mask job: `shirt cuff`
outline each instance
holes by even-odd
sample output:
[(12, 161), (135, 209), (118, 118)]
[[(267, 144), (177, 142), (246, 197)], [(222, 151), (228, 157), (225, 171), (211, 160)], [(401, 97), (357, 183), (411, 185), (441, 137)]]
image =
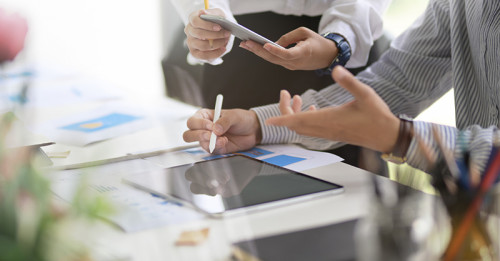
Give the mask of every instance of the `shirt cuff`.
[(268, 125), (265, 123), (266, 119), (277, 116), (281, 115), (278, 104), (270, 104), (272, 105), (261, 106), (250, 109), (256, 113), (261, 127), (262, 135), (262, 144), (274, 144), (295, 143), (299, 142), (300, 136), (295, 132), (285, 127)]
[[(418, 121), (413, 121), (413, 128), (414, 136), (406, 155), (407, 163), (412, 166), (427, 172), (431, 171), (433, 166), (431, 163), (442, 160), (443, 155), (440, 147), (433, 133), (433, 128), (437, 128), (436, 129), (444, 148), (454, 151), (456, 140), (456, 129), (449, 126), (440, 125), (428, 122)], [(423, 149), (422, 146), (426, 146)]]
[(193, 65), (205, 64), (206, 63), (213, 65), (218, 65), (223, 63), (223, 61), (222, 57), (231, 51), (233, 43), (234, 43), (234, 37), (232, 34), (229, 41), (227, 45), (226, 46), (226, 50), (220, 57), (210, 60), (200, 59), (196, 58), (190, 53), (188, 53), (187, 60), (188, 64)]

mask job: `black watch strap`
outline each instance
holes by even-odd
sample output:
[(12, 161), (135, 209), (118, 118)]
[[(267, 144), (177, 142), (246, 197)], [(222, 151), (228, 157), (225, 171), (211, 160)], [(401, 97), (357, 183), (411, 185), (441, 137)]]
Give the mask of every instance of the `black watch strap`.
[(389, 154), (385, 154), (385, 153), (381, 155), (382, 159), (398, 164), (405, 163), (407, 159), (406, 155), (409, 148), (414, 135), (413, 128), (413, 120), (405, 115), (399, 115), (400, 123), (399, 131), (396, 143), (393, 149)]
[(330, 74), (335, 66), (339, 65), (343, 66), (347, 63), (351, 56), (351, 50), (350, 46), (348, 42), (342, 35), (334, 33), (326, 33), (321, 35), (327, 39), (332, 40), (336, 44), (338, 52), (338, 54), (332, 62), (327, 68), (316, 70), (320, 75)]

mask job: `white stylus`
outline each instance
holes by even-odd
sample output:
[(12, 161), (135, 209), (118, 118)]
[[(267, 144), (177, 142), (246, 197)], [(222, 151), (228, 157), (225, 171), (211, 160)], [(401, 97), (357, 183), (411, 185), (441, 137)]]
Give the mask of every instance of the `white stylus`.
[[(215, 110), (214, 114), (213, 123), (214, 123), (219, 119), (222, 106), (223, 96), (220, 94), (218, 94), (216, 98)], [(216, 143), (217, 136), (212, 131), (210, 139), (209, 148), (210, 153), (212, 153), (214, 151)]]

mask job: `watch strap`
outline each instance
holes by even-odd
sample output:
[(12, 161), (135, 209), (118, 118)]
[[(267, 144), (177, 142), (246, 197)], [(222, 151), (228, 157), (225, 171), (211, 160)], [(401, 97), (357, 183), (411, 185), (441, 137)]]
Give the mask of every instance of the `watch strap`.
[(323, 37), (332, 41), (335, 42), (338, 52), (337, 56), (334, 59), (329, 66), (323, 69), (321, 69), (317, 70), (317, 73), (321, 75), (331, 74), (332, 71), (335, 66), (339, 65), (343, 66), (347, 63), (350, 58), (351, 54), (351, 50), (350, 45), (348, 42), (342, 35), (334, 33), (326, 33), (321, 35), (323, 36)]
[(389, 161), (394, 163), (401, 164), (406, 162), (406, 155), (410, 145), (413, 138), (413, 121), (405, 116), (400, 116), (400, 125), (397, 140), (392, 151), (388, 154), (386, 153), (382, 154), (382, 159)]

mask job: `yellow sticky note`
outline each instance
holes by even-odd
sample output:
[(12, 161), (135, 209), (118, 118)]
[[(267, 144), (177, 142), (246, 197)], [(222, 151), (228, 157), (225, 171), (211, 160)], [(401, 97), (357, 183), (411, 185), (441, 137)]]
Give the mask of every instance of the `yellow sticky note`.
[(94, 123), (90, 123), (82, 124), (79, 126), (82, 128), (89, 129), (93, 129), (98, 128), (104, 125), (103, 124), (102, 122), (92, 122)]

